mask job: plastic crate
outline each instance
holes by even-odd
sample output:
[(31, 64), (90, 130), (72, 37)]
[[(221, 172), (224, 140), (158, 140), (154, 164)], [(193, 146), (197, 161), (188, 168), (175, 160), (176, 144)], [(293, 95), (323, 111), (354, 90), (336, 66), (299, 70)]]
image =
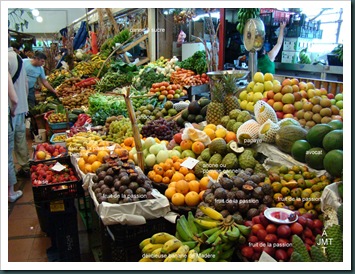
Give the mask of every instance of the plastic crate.
[[(82, 186), (80, 178), (78, 181), (72, 181), (62, 182), (53, 184), (34, 186), (36, 185), (32, 185), (33, 194), (35, 202), (50, 202), (48, 201), (67, 199), (81, 197), (84, 193)], [(49, 165), (52, 163), (59, 162), (62, 164), (66, 164), (73, 169), (73, 172), (78, 179), (79, 177), (70, 161), (69, 156), (64, 158), (58, 159), (54, 161), (53, 160), (42, 164)]]
[(58, 214), (64, 214), (69, 211), (70, 211), (75, 207), (74, 203), (74, 199), (67, 199), (63, 200), (59, 200), (50, 202), (35, 202), (35, 206), (37, 215), (41, 229), (41, 230), (49, 235), (51, 234), (51, 226), (52, 218), (53, 218)]
[(102, 261), (119, 262), (136, 262), (143, 257), (139, 248), (139, 243), (143, 240), (150, 237), (154, 234), (160, 232), (167, 232), (173, 235), (176, 233), (175, 224), (171, 223), (164, 218), (157, 218), (159, 219), (147, 220), (146, 224), (134, 226), (122, 225), (117, 225), (105, 226), (101, 223), (102, 227), (101, 231), (102, 243)]
[(50, 111), (44, 114), (44, 118), (46, 121), (49, 127), (49, 129), (53, 130), (68, 129), (69, 127), (69, 123), (68, 121), (64, 122), (54, 123), (50, 123), (48, 120), (49, 115), (55, 111)]
[(67, 136), (66, 132), (62, 132), (64, 133), (55, 133), (51, 136), (50, 141), (51, 144), (59, 144), (63, 146), (65, 145), (65, 141), (61, 141), (61, 142), (54, 141), (54, 138), (57, 136), (64, 136), (68, 137)]
[(52, 245), (47, 251), (48, 261), (70, 262), (76, 262), (81, 261), (80, 254), (80, 248), (78, 232), (77, 213), (75, 207), (73, 207), (67, 210), (66, 210), (65, 214), (51, 214), (49, 230), (50, 230), (50, 234)]
[[(65, 161), (66, 158), (69, 158), (69, 156), (67, 151), (67, 149), (65, 153), (61, 154), (56, 157), (53, 157), (49, 159), (39, 160), (35, 160), (35, 156), (36, 150), (38, 145), (33, 145), (32, 148), (33, 150), (32, 157), (29, 162), (30, 166), (35, 165), (41, 163), (50, 162), (54, 160), (58, 160), (60, 159)], [(66, 148), (65, 142), (64, 144), (58, 143), (56, 144), (59, 145), (65, 148)]]

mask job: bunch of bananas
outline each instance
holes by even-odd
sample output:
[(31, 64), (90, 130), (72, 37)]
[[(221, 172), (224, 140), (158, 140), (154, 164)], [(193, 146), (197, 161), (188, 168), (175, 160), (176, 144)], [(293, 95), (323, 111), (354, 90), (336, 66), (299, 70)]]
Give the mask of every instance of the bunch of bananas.
[(84, 150), (93, 148), (97, 148), (100, 141), (101, 143), (102, 139), (96, 132), (80, 132), (71, 137), (66, 139), (66, 146), (69, 154), (78, 153), (82, 150)]
[(343, 63), (343, 44), (339, 44), (338, 46), (333, 49), (331, 53), (337, 55), (338, 58), (341, 63)]
[(217, 211), (209, 207), (203, 206), (198, 207), (206, 216), (196, 219), (190, 211), (187, 218), (183, 215), (177, 220), (176, 233), (174, 236), (164, 232), (155, 234), (150, 238), (143, 240), (139, 245), (142, 250), (143, 258), (139, 261), (144, 262), (213, 262), (223, 262), (230, 261), (234, 253), (235, 248), (237, 244), (245, 244), (246, 238), (250, 233), (250, 228), (245, 226), (236, 224), (231, 214), (225, 218)]
[(247, 20), (251, 18), (255, 18), (259, 17), (260, 13), (260, 8), (240, 8), (237, 14), (238, 22), (238, 24), (236, 28), (237, 29), (239, 33), (243, 34), (244, 26)]
[(102, 60), (100, 55), (93, 55), (90, 61), (82, 61), (78, 63), (77, 64), (72, 71), (73, 75), (80, 77), (84, 76), (82, 75), (91, 76), (96, 76), (97, 73), (100, 69), (102, 65), (105, 61), (103, 58)]
[(312, 62), (309, 56), (306, 52), (307, 52), (307, 48), (303, 49), (302, 49), (299, 54), (300, 61), (298, 62), (301, 64), (311, 64)]

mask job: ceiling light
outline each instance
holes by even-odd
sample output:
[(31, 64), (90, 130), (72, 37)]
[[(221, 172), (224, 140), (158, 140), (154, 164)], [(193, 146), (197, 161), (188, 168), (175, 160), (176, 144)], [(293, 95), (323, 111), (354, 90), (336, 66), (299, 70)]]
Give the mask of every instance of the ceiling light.
[(36, 17), (37, 16), (39, 15), (39, 11), (37, 9), (33, 9), (32, 11), (32, 15)]
[(43, 22), (43, 18), (41, 16), (37, 16), (36, 19), (36, 21), (40, 23)]

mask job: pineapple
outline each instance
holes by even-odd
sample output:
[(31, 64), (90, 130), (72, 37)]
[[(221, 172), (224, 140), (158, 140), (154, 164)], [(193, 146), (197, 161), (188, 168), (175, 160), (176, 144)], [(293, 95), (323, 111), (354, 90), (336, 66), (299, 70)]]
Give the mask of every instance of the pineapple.
[(211, 98), (212, 102), (207, 106), (206, 120), (208, 124), (213, 124), (218, 125), (221, 123), (221, 119), (224, 115), (225, 111), (225, 107), (223, 102), (224, 96), (224, 88), (222, 83), (220, 82), (215, 82), (211, 87)]
[(236, 86), (236, 82), (237, 78), (234, 74), (226, 74), (228, 75), (224, 75), (223, 80), (226, 96), (224, 100), (225, 106), (225, 115), (229, 115), (230, 111), (231, 111), (235, 109), (240, 109), (240, 107), (237, 96), (235, 95), (237, 90)]

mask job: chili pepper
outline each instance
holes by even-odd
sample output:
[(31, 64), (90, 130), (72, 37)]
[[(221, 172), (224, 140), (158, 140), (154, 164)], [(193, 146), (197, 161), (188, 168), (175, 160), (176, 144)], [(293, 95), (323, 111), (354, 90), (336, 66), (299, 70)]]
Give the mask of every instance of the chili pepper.
[(85, 79), (75, 84), (78, 87), (85, 87), (93, 85), (95, 85), (99, 79), (95, 77), (91, 77), (86, 79)]

